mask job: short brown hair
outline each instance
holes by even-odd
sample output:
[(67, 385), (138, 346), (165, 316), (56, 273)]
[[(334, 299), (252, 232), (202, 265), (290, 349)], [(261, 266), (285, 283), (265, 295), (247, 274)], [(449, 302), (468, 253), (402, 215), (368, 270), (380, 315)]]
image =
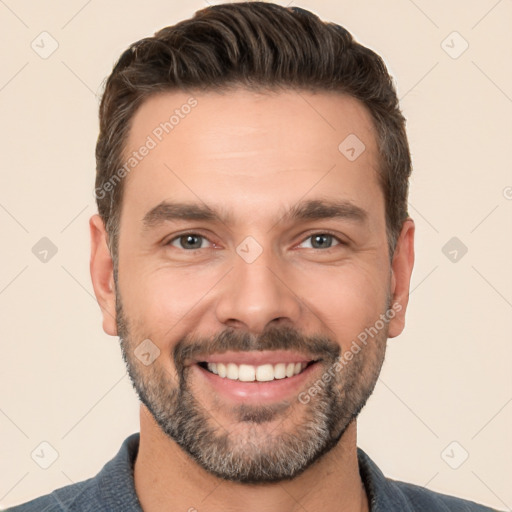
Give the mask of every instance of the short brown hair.
[(133, 116), (146, 98), (159, 92), (177, 90), (189, 91), (224, 90), (233, 87), (274, 90), (287, 89), (318, 91), (338, 91), (360, 100), (371, 114), (375, 125), (380, 156), (379, 176), (385, 199), (388, 240), (391, 257), (403, 223), (407, 216), (408, 181), (411, 171), (411, 159), (405, 128), (405, 120), (400, 110), (394, 85), (383, 61), (376, 53), (356, 42), (346, 29), (336, 24), (323, 21), (313, 13), (297, 7), (286, 8), (268, 2), (244, 2), (215, 5), (197, 11), (193, 17), (158, 31), (155, 35), (133, 43), (120, 57), (107, 81), (100, 107), (100, 131), (96, 148), (96, 195), (99, 214), (105, 222), (114, 263), (117, 258), (117, 245), (123, 189), (122, 181), (113, 184), (112, 180), (123, 165), (123, 155)]

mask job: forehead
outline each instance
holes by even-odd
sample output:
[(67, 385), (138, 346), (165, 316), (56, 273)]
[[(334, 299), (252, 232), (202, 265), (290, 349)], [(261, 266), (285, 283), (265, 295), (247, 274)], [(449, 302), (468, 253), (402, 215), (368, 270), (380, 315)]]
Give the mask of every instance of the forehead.
[(211, 208), (232, 206), (234, 210), (246, 211), (248, 215), (264, 215), (269, 205), (283, 206), (305, 196), (337, 196), (370, 208), (382, 201), (378, 177), (378, 156), (376, 136), (371, 116), (362, 103), (348, 96), (329, 92), (286, 91), (262, 93), (240, 89), (222, 93), (173, 91), (158, 94), (147, 99), (133, 117), (125, 152), (125, 161), (132, 164), (126, 179), (123, 208), (134, 206), (142, 212), (168, 198), (206, 203)]

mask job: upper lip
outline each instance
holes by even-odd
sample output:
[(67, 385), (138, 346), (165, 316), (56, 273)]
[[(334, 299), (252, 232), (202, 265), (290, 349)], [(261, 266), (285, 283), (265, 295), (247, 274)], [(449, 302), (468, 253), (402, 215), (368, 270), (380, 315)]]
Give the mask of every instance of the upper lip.
[(198, 356), (191, 364), (203, 362), (210, 363), (233, 363), (238, 365), (243, 364), (257, 366), (266, 364), (270, 364), (274, 365), (280, 363), (307, 363), (311, 361), (315, 361), (319, 359), (315, 357), (301, 353), (287, 350), (269, 350), (265, 351), (228, 351), (221, 353), (217, 353), (206, 356)]

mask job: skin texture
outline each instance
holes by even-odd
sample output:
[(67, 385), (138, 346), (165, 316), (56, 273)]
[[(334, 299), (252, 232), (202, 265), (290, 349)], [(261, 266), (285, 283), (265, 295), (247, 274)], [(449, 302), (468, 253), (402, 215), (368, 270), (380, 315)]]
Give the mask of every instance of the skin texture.
[[(403, 331), (413, 259), (414, 224), (410, 218), (404, 222), (392, 262), (389, 258), (386, 234), (384, 197), (378, 181), (378, 158), (375, 133), (369, 113), (358, 100), (337, 94), (285, 91), (262, 94), (241, 89), (220, 95), (214, 92), (193, 94), (198, 105), (173, 128), (126, 177), (120, 224), (118, 275), (116, 283), (103, 223), (98, 216), (91, 217), (91, 274), (96, 295), (103, 312), (104, 332), (123, 337), (123, 354), (138, 393), (146, 392), (141, 409), (141, 443), (135, 467), (135, 488), (145, 511), (161, 510), (256, 511), (290, 511), (301, 510), (350, 511), (369, 510), (357, 465), (355, 417), (372, 391), (384, 357), (386, 340)], [(258, 397), (243, 405), (213, 388), (197, 365), (178, 348), (196, 343), (204, 351), (242, 348), (244, 341), (260, 349), (316, 347), (312, 355), (322, 359), (292, 392), (276, 401), (258, 401)], [(311, 439), (301, 430), (307, 421), (320, 425), (321, 410), (332, 419), (323, 450), (288, 472), (290, 477), (252, 483), (224, 479), (187, 452), (162, 427), (176, 417), (178, 403), (190, 413), (191, 403), (213, 437), (203, 447), (199, 438), (188, 440), (201, 454), (223, 436), (229, 450), (248, 464), (260, 452), (275, 456), (270, 468), (280, 459), (276, 449), (286, 438)], [(168, 116), (192, 97), (188, 92), (168, 92), (149, 98), (135, 115), (125, 155), (137, 150)], [(388, 323), (346, 363), (331, 384), (305, 404), (297, 400), (298, 392), (306, 392), (331, 367), (336, 353), (347, 354), (357, 336), (378, 321), (392, 304), (398, 305)], [(364, 211), (363, 221), (352, 217), (292, 220), (282, 217), (288, 209), (306, 200), (343, 201)], [(163, 201), (206, 205), (226, 217), (220, 220), (170, 220), (143, 225), (144, 216)], [(351, 162), (337, 147), (349, 134), (355, 134), (366, 146), (360, 157)], [(147, 367), (136, 358), (134, 351), (146, 338), (159, 350), (159, 356)], [(241, 256), (240, 246), (254, 255), (257, 247), (263, 250), (251, 264)], [(189, 249), (184, 234), (200, 235), (194, 250)], [(232, 333), (226, 346), (216, 342), (221, 333)], [(331, 234), (319, 248), (313, 235)], [(245, 247), (248, 235), (257, 242)], [(286, 347), (283, 334), (291, 333)], [(186, 390), (177, 401), (175, 393)]]

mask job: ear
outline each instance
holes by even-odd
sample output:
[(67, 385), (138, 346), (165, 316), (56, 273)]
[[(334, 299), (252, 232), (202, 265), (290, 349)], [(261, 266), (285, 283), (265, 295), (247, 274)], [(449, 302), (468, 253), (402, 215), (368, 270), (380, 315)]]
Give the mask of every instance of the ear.
[(108, 238), (103, 221), (100, 216), (97, 214), (92, 216), (89, 222), (90, 227), (91, 245), (90, 271), (95, 295), (102, 312), (103, 318), (103, 329), (108, 335), (116, 336), (117, 332), (115, 300), (115, 286), (113, 272), (113, 263), (108, 244)]
[(409, 298), (410, 281), (414, 263), (414, 234), (415, 228), (414, 221), (408, 217), (403, 224), (394, 252), (391, 268), (391, 306), (395, 314), (389, 323), (389, 329), (388, 336), (391, 338), (398, 336), (403, 330), (405, 325), (405, 315)]

